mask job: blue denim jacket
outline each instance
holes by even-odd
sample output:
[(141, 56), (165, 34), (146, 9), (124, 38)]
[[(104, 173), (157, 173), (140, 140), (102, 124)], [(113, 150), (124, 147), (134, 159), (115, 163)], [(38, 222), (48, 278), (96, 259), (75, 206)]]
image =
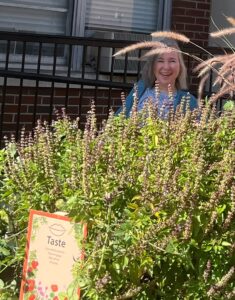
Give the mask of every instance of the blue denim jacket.
[[(176, 108), (180, 103), (182, 98), (187, 96), (189, 97), (190, 96), (189, 106), (191, 111), (196, 108), (198, 107), (197, 99), (187, 91), (183, 90), (179, 90), (174, 100), (174, 110), (176, 110)], [(126, 116), (129, 117), (130, 115), (131, 109), (133, 104), (134, 98), (133, 93), (134, 95), (134, 88), (133, 88), (128, 95), (126, 99)], [(144, 84), (143, 80), (139, 80), (141, 81), (138, 81), (137, 86), (138, 99), (140, 99), (144, 92), (146, 88)], [(121, 109), (120, 107), (116, 113), (117, 114), (119, 114), (122, 110), (122, 106)]]

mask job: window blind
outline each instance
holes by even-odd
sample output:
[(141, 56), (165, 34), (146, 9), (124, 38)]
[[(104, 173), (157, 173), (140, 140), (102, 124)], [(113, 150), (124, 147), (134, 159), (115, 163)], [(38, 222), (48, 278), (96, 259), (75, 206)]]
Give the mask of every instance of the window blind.
[(158, 20), (157, 21), (159, 0), (87, 0), (86, 17), (86, 29), (97, 29), (120, 30), (136, 32), (149, 33), (153, 31), (157, 30)]
[(68, 13), (68, 9), (69, 1), (65, 0), (0, 0), (0, 30), (18, 31), (35, 32), (41, 33), (62, 34), (66, 34), (66, 29)]

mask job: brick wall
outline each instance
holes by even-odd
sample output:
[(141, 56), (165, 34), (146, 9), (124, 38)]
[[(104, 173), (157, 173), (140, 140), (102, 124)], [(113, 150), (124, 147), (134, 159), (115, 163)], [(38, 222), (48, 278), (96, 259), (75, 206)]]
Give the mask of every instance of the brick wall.
[[(25, 127), (26, 131), (31, 131), (32, 129), (34, 109), (36, 113), (36, 119), (47, 120), (47, 122), (49, 118), (51, 98), (51, 89), (46, 87), (42, 88), (39, 88), (37, 102), (35, 107), (35, 89), (32, 87), (23, 87), (21, 99), (21, 103), (19, 106), (19, 87), (7, 87), (5, 100), (3, 120), (0, 120), (3, 124), (2, 127), (3, 135), (9, 136), (16, 133), (17, 127), (20, 128)], [(81, 127), (84, 125), (87, 112), (90, 108), (91, 99), (95, 99), (95, 89), (84, 89), (82, 93), (82, 101), (81, 98), (81, 90), (71, 88), (69, 91), (67, 114), (72, 118), (76, 118), (80, 115)], [(107, 118), (109, 104), (114, 110), (121, 105), (121, 90), (111, 90), (111, 102), (108, 104), (109, 90), (105, 89), (98, 89), (96, 93), (96, 111), (98, 123), (101, 123), (103, 119)], [(54, 92), (54, 96), (51, 108), (59, 110), (65, 106), (66, 96), (66, 89), (62, 88), (55, 88)], [(2, 92), (0, 89), (0, 102), (1, 104), (3, 99)], [(20, 112), (20, 117), (18, 120), (18, 112)], [(53, 119), (55, 116), (54, 111), (53, 113)]]
[[(211, 0), (173, 0), (172, 5), (172, 30), (184, 34), (192, 40), (195, 43), (203, 47), (208, 46), (209, 28), (210, 18)], [(199, 80), (192, 70), (196, 66), (197, 62), (193, 60), (192, 59), (188, 65), (187, 64), (189, 76), (189, 88), (191, 92), (196, 93), (199, 84)]]
[(173, 0), (172, 5), (172, 30), (183, 33), (188, 37), (194, 42), (202, 46), (208, 46), (208, 36), (209, 30), (210, 16), (211, 0)]

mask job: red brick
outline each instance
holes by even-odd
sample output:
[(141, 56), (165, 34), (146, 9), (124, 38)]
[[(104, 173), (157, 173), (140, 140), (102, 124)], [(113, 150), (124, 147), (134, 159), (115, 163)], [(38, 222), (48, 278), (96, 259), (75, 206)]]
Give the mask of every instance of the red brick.
[[(5, 95), (5, 100), (4, 98), (5, 102), (6, 103), (14, 103), (15, 101), (15, 96), (11, 95)], [(0, 102), (1, 104), (3, 100), (3, 96), (0, 96)]]
[(185, 24), (181, 23), (182, 24), (174, 24), (174, 30), (177, 31), (183, 31), (185, 28)]
[(23, 123), (32, 123), (33, 121), (33, 114), (21, 114), (20, 118), (20, 122)]
[(96, 89), (86, 90), (88, 89), (84, 90), (83, 91), (81, 94), (83, 97), (90, 97), (94, 96), (95, 90)]
[(122, 104), (122, 103), (121, 99), (113, 99), (112, 104), (112, 105), (117, 106), (121, 106)]
[(3, 124), (2, 129), (4, 132), (15, 132), (16, 130), (16, 123), (10, 123), (8, 124)]
[(181, 15), (179, 16), (184, 15), (185, 15), (185, 13), (186, 9), (184, 8), (174, 8), (173, 12), (175, 16), (176, 15)]
[(186, 31), (184, 32), (185, 36), (186, 36), (191, 39), (195, 38), (194, 37), (194, 32), (192, 31)]
[(13, 120), (14, 114), (4, 114), (3, 117), (3, 123), (11, 123)]
[[(28, 95), (34, 96), (35, 94), (36, 88), (34, 87), (30, 87), (24, 86), (23, 88), (22, 86), (21, 93), (23, 95), (30, 96)], [(17, 87), (15, 88), (19, 90), (15, 90), (14, 92), (15, 94), (19, 94), (20, 90), (20, 87)]]
[(177, 0), (173, 0), (173, 10), (175, 7), (180, 8), (178, 7), (187, 8), (196, 8), (196, 3), (197, 5), (196, 1)]
[(64, 88), (56, 88), (54, 92), (54, 95), (57, 96), (66, 96), (66, 87)]
[(78, 96), (79, 97), (81, 92), (79, 88), (74, 88), (70, 87), (69, 92), (69, 96)]
[(80, 100), (79, 97), (69, 97), (68, 101), (68, 105), (79, 105)]
[[(51, 95), (51, 88), (45, 87), (43, 88), (39, 88), (38, 93), (38, 95), (42, 96), (47, 95)], [(33, 89), (32, 91), (32, 94), (35, 94), (35, 89), (33, 93)]]
[(40, 119), (43, 123), (44, 121), (49, 122), (49, 115), (39, 114), (36, 119), (39, 120)]
[(22, 95), (22, 100), (21, 98), (22, 104), (33, 104), (35, 99), (35, 97), (31, 95)]
[(51, 98), (49, 97), (42, 97), (41, 99), (41, 103), (44, 104), (50, 104), (52, 100), (53, 105), (59, 104), (64, 105), (66, 100), (64, 97), (54, 97), (51, 101)]
[[(50, 107), (48, 106), (44, 106), (38, 105), (36, 108), (36, 113), (39, 114), (49, 114), (50, 112)], [(29, 106), (28, 109), (28, 113), (32, 113), (34, 112), (34, 108), (33, 106)]]
[(196, 38), (192, 40), (193, 42), (201, 46), (206, 47), (207, 45), (207, 41), (202, 40), (198, 39), (197, 40)]
[[(17, 113), (18, 111), (18, 105), (14, 105), (14, 104), (12, 105), (8, 104), (10, 105), (5, 105), (5, 112), (8, 113), (6, 112), (11, 113)], [(20, 111), (22, 112), (26, 112), (27, 110), (27, 106), (21, 106), (21, 107)]]
[(102, 105), (103, 105), (103, 106), (108, 104), (108, 99), (106, 98), (107, 99), (103, 98), (97, 98), (99, 99), (95, 99), (95, 105), (100, 105), (98, 106)]
[(208, 3), (197, 3), (197, 8), (199, 9), (208, 10), (209, 12), (210, 8), (210, 4)]
[(174, 24), (175, 22), (184, 23), (194, 24), (195, 22), (195, 18), (190, 16), (173, 16), (172, 23)]
[(197, 25), (185, 24), (185, 32), (187, 30), (197, 32), (201, 31), (200, 32), (204, 30), (204, 27), (201, 25)]
[(21, 126), (20, 127), (22, 130), (22, 126), (24, 128), (26, 132), (29, 132), (33, 130), (32, 125), (33, 124), (20, 124)]
[(106, 119), (106, 115), (102, 115), (104, 116), (97, 116), (97, 124), (100, 124), (101, 127), (101, 125), (104, 119), (105, 120)]
[(117, 98), (115, 99), (120, 98), (121, 98), (122, 94), (123, 96), (128, 95), (131, 90), (131, 87), (130, 89), (124, 90), (121, 91), (121, 90), (115, 93), (111, 93), (111, 97), (113, 98)]
[(19, 87), (14, 87), (10, 86), (12, 87), (7, 86), (6, 93), (9, 94), (19, 94)]
[(67, 113), (69, 114), (73, 114), (78, 115), (79, 109), (79, 108), (80, 107), (76, 106), (71, 107), (71, 106), (67, 108)]
[(196, 9), (188, 9), (186, 12), (187, 16), (202, 17), (204, 17), (205, 13), (204, 11)]
[(207, 40), (208, 38), (208, 33), (198, 32), (199, 33), (195, 33), (195, 37), (196, 39), (200, 39)]
[(209, 19), (207, 18), (196, 18), (196, 24), (205, 25), (209, 25)]

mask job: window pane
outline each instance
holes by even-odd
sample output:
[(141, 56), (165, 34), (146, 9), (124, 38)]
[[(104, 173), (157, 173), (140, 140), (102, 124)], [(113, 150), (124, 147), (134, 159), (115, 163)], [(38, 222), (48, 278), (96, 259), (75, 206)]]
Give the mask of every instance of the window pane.
[(68, 5), (69, 1), (61, 0), (48, 0), (50, 1), (42, 0), (37, 1), (35, 0), (28, 1), (26, 0), (16, 0), (10, 1), (4, 0), (0, 2), (0, 30), (18, 31), (35, 32), (43, 33), (62, 34), (66, 34), (66, 29), (68, 13)]
[(86, 23), (86, 29), (101, 29), (122, 30), (127, 31), (149, 33), (157, 29), (157, 20), (159, 0), (150, 0), (146, 1), (140, 0), (128, 0), (130, 1), (122, 0), (87, 0)]

